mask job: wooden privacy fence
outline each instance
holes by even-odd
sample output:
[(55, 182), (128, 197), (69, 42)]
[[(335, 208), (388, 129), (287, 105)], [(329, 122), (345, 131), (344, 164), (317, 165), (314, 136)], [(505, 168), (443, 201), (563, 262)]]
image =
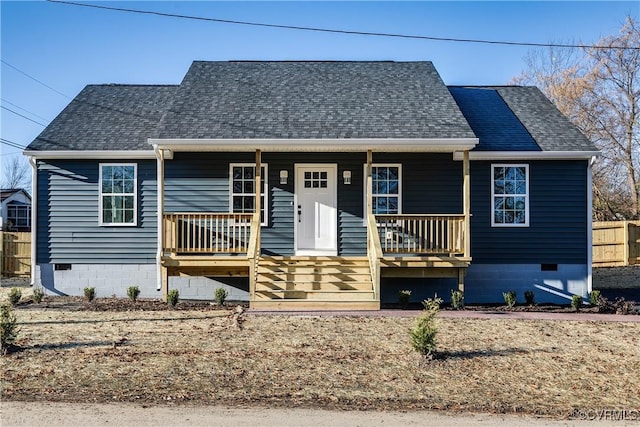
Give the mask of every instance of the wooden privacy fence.
[(0, 257), (0, 269), (2, 276), (29, 276), (31, 272), (31, 232), (12, 232), (0, 231), (0, 240), (2, 240), (2, 253)]
[(593, 267), (605, 267), (624, 266), (640, 264), (640, 221), (609, 221), (605, 222), (593, 222)]

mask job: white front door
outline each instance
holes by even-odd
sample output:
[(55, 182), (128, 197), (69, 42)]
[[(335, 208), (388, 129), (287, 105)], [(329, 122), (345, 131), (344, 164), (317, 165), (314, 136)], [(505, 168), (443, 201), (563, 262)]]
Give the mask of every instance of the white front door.
[(295, 169), (296, 180), (295, 185), (295, 193), (296, 204), (295, 208), (296, 232), (296, 255), (337, 255), (337, 164), (296, 164)]

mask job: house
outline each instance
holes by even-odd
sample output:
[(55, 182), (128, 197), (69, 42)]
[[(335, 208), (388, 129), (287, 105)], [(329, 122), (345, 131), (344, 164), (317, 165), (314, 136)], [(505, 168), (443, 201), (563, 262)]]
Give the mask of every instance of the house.
[(0, 230), (5, 231), (30, 232), (31, 228), (31, 196), (23, 189), (0, 189)]
[(183, 299), (212, 299), (217, 287), (229, 289), (231, 299), (250, 301), (251, 307), (279, 309), (379, 309), (381, 301), (396, 302), (399, 289), (411, 289), (415, 302), (436, 293), (447, 298), (451, 289), (464, 289), (466, 302), (501, 302), (503, 291), (516, 290), (520, 301), (525, 290), (534, 290), (537, 301), (567, 302), (573, 293), (585, 296), (591, 289), (591, 167), (598, 151), (535, 87), (447, 87), (431, 62), (194, 62), (179, 85), (88, 85), (24, 151), (36, 169), (34, 183), (34, 276), (48, 293), (80, 295), (85, 286), (95, 286), (98, 296), (126, 295), (127, 286), (139, 285), (142, 297), (162, 297), (170, 289), (178, 289)]

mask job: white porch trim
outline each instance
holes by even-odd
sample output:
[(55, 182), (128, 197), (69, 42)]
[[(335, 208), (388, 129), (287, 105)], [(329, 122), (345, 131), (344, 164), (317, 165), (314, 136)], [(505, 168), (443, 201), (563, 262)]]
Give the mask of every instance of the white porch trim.
[(185, 152), (191, 151), (198, 152), (209, 151), (220, 152), (224, 151), (241, 152), (252, 152), (258, 149), (267, 152), (363, 152), (370, 150), (376, 152), (451, 152), (469, 150), (475, 147), (478, 143), (478, 138), (468, 138), (448, 139), (444, 138), (432, 139), (371, 139), (353, 138), (317, 139), (182, 139), (157, 139), (151, 138), (147, 142), (156, 148)]

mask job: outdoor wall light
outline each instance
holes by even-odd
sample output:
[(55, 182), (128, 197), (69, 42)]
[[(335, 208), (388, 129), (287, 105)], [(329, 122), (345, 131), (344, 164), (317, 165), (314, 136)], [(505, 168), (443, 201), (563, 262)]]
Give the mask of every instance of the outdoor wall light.
[(280, 173), (280, 184), (285, 185), (283, 184), (287, 184), (288, 178), (288, 171), (286, 170), (281, 170)]
[(343, 171), (343, 176), (344, 184), (347, 185), (351, 184), (351, 171), (347, 170)]

